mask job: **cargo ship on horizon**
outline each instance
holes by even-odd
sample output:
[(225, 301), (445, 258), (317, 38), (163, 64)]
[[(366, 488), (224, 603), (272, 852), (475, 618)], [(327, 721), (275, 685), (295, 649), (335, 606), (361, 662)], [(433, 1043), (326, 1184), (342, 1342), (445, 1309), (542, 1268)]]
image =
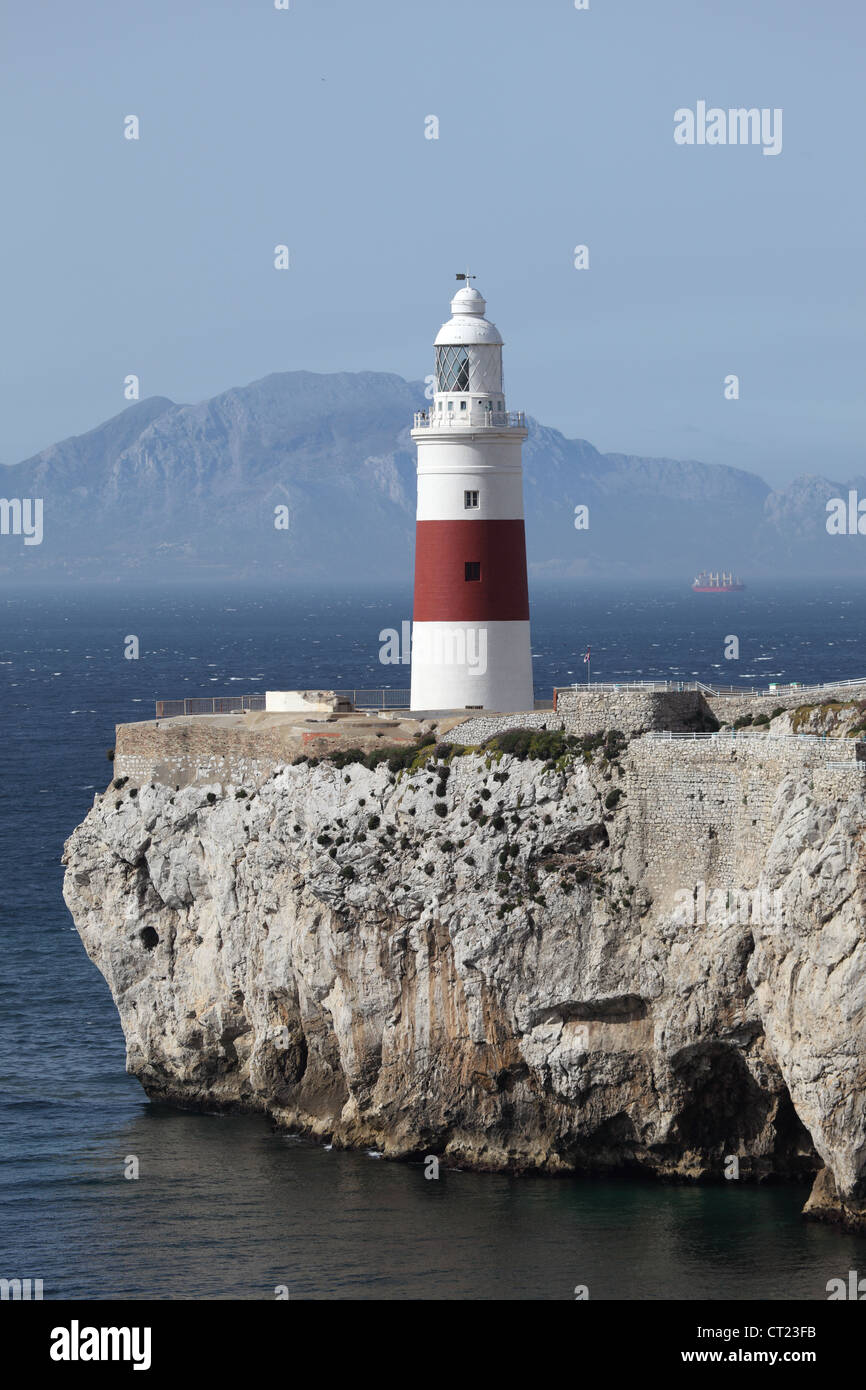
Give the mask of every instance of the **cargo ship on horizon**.
[(694, 579), (692, 586), (693, 592), (706, 593), (733, 592), (745, 590), (745, 586), (739, 577), (735, 577), (732, 573), (719, 572), (715, 573), (701, 571)]

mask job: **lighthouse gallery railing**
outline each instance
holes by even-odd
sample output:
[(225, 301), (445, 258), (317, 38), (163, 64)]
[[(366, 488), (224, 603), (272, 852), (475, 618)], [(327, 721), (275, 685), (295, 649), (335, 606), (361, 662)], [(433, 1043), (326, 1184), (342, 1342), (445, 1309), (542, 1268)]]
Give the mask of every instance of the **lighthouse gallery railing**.
[(414, 418), (414, 428), (419, 429), (429, 428), (437, 430), (466, 427), (479, 428), (526, 428), (524, 412), (475, 410), (462, 411), (416, 412)]

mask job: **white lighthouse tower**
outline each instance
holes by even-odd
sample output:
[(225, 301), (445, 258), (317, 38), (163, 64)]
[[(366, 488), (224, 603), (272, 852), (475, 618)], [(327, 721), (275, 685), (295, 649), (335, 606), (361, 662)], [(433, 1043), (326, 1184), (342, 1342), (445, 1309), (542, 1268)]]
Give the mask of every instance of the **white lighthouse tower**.
[(412, 437), (418, 448), (418, 488), (411, 688), (412, 710), (481, 709), (508, 712), (534, 709), (522, 484), (522, 443), (527, 435), (523, 415), (508, 412), (503, 391), (501, 334), (485, 316), (486, 303), (466, 274), (456, 278), (468, 281), (451, 300), (451, 317), (435, 338), (435, 390), (430, 411), (416, 414)]

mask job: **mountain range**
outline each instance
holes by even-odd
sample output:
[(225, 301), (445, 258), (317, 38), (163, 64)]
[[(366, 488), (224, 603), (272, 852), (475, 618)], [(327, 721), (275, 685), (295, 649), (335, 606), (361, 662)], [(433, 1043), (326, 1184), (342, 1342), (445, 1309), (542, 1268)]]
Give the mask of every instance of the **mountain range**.
[[(0, 535), (0, 572), (11, 578), (156, 578), (202, 577), (409, 580), (412, 570), (415, 500), (415, 452), (409, 433), (414, 412), (427, 406), (423, 384), (376, 372), (319, 374), (301, 371), (275, 374), (191, 406), (160, 397), (141, 400), (84, 435), (71, 437), (6, 470), (1, 484), (5, 498), (43, 498), (43, 543), (25, 546), (21, 536)], [(567, 439), (558, 431), (528, 418), (529, 437), (523, 449), (529, 573), (536, 578), (580, 576), (690, 579), (697, 569), (733, 569), (749, 576), (862, 573), (864, 537), (828, 534), (826, 503), (853, 490), (866, 500), (866, 477), (839, 482), (817, 475), (801, 476), (779, 491), (752, 473), (722, 465), (598, 452), (588, 441)], [(577, 506), (588, 507), (588, 528), (575, 528)]]

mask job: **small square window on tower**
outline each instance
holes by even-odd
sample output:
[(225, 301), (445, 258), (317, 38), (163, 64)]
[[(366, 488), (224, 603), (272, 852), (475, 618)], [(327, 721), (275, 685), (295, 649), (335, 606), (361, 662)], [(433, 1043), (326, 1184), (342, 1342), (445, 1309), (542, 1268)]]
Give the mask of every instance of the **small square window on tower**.
[(467, 561), (465, 564), (465, 581), (480, 581), (481, 575), (481, 565), (479, 561)]
[(477, 509), (479, 505), (479, 494), (478, 490), (466, 490), (464, 493), (464, 509)]

